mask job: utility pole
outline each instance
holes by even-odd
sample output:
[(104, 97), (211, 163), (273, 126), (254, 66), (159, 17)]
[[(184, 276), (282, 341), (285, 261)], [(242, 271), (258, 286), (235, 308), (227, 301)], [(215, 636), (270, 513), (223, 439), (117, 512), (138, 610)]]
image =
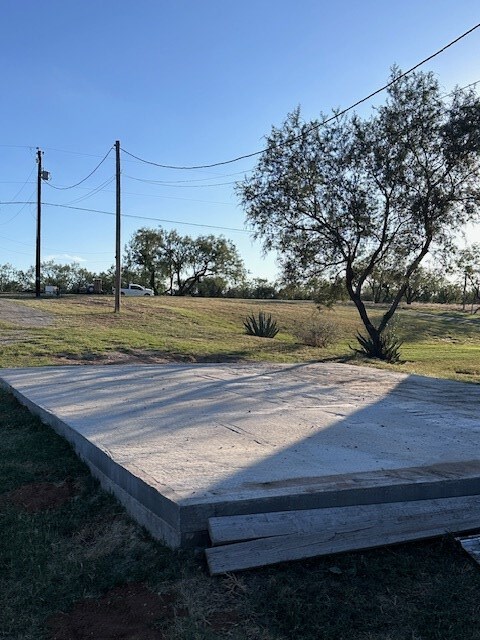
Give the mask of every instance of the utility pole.
[(37, 219), (36, 242), (36, 257), (35, 280), (35, 294), (38, 299), (41, 295), (41, 188), (42, 180), (49, 180), (50, 176), (50, 173), (42, 169), (42, 160), (43, 152), (37, 147)]
[(35, 282), (35, 294), (36, 298), (39, 298), (41, 294), (41, 220), (41, 192), (42, 170), (42, 152), (38, 147), (37, 150), (37, 195), (37, 219), (36, 242), (36, 259)]
[(114, 313), (120, 313), (121, 281), (121, 260), (120, 256), (121, 248), (121, 208), (120, 171), (120, 143), (117, 139), (115, 143), (116, 161), (116, 259), (115, 282), (115, 306)]

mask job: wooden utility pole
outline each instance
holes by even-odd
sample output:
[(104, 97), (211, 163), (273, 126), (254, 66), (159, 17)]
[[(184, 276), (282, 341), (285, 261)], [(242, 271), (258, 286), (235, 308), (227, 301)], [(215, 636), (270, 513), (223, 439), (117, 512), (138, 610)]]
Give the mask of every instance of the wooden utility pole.
[(117, 139), (115, 143), (116, 161), (116, 259), (115, 282), (115, 313), (120, 313), (121, 285), (121, 259), (120, 255), (121, 251), (121, 201), (120, 178), (121, 169), (120, 168), (120, 143)]
[(36, 258), (35, 281), (35, 295), (38, 299), (41, 294), (41, 192), (42, 170), (42, 151), (37, 147), (37, 163), (38, 167), (37, 176), (37, 219), (36, 242)]

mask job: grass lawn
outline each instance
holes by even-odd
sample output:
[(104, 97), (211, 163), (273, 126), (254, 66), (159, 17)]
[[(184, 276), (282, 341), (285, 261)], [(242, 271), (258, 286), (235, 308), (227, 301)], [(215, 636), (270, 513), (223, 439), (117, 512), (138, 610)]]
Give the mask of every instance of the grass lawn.
[[(330, 360), (354, 361), (371, 366), (379, 365), (353, 356), (351, 346), (356, 346), (355, 334), (363, 328), (352, 305), (343, 304), (323, 313), (336, 325), (338, 337), (334, 344), (322, 349), (306, 346), (297, 335), (300, 327), (310, 321), (316, 310), (311, 302), (268, 301), (163, 297), (122, 299), (122, 310), (118, 316), (113, 313), (113, 297), (68, 296), (63, 298), (19, 300), (18, 304), (29, 308), (31, 313), (44, 312), (51, 318), (51, 325), (35, 327), (19, 327), (0, 318), (0, 367), (38, 366), (58, 364), (168, 361), (249, 361), (298, 362)], [(476, 382), (480, 382), (480, 315), (469, 316), (453, 310), (412, 305), (398, 310), (395, 332), (404, 340), (401, 363), (393, 366), (394, 370)], [(280, 332), (275, 339), (271, 340), (244, 335), (243, 321), (249, 313), (268, 312), (278, 321)], [(379, 305), (372, 312), (377, 318), (383, 311)]]
[[(208, 577), (202, 554), (172, 552), (159, 544), (128, 518), (119, 503), (101, 490), (67, 444), (6, 394), (0, 391), (0, 639), (5, 640), (82, 640), (88, 638), (138, 640), (234, 638), (268, 640), (480, 640), (480, 571), (449, 538), (282, 565), (218, 578)], [(331, 312), (339, 331), (339, 340), (325, 350), (304, 346), (295, 335), (300, 324), (311, 316), (312, 305), (304, 303), (162, 298), (125, 301), (119, 318), (112, 313), (113, 298), (93, 297), (19, 301), (20, 304), (51, 315), (51, 325), (32, 327), (20, 326), (0, 317), (0, 366), (123, 362), (265, 360), (281, 362), (349, 359), (358, 322), (352, 308), (344, 304)], [(480, 382), (480, 318), (414, 306), (399, 313), (398, 333), (404, 337), (403, 362), (392, 369)], [(272, 341), (243, 335), (242, 320), (249, 312), (264, 310), (276, 317), (282, 332)]]

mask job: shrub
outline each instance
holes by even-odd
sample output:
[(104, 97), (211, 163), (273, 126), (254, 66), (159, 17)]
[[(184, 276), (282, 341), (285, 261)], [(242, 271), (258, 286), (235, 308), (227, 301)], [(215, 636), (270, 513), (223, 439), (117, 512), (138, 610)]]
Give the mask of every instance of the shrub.
[(304, 344), (315, 347), (324, 348), (336, 342), (339, 336), (338, 323), (331, 317), (315, 312), (308, 320), (301, 324), (296, 331), (297, 337), (301, 339)]
[(400, 349), (403, 343), (396, 335), (393, 330), (387, 330), (377, 338), (379, 339), (375, 341), (369, 336), (365, 337), (360, 334), (357, 334), (357, 339), (360, 345), (361, 349), (354, 349), (356, 352), (371, 358), (377, 358), (393, 364), (399, 362), (400, 358)]
[(276, 336), (279, 330), (276, 321), (272, 319), (271, 315), (266, 316), (265, 312), (259, 312), (258, 319), (253, 314), (247, 317), (244, 322), (244, 326), (247, 334), (260, 337), (273, 338)]

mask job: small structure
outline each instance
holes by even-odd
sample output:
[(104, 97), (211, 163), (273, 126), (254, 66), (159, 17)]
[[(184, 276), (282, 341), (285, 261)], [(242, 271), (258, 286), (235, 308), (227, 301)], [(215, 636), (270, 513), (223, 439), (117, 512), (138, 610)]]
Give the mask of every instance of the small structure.
[(58, 296), (59, 294), (59, 287), (55, 285), (46, 285), (44, 290), (45, 294), (45, 295), (52, 296)]

